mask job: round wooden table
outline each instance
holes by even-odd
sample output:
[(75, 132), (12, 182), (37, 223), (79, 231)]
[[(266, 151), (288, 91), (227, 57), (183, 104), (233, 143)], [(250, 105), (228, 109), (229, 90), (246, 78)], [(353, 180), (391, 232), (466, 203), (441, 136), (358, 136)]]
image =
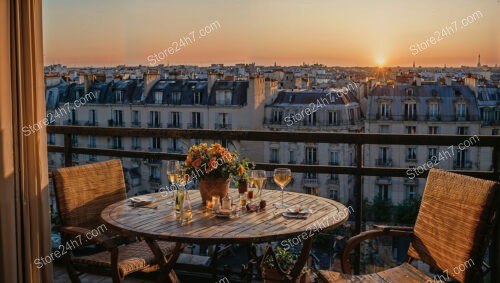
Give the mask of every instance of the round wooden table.
[[(344, 205), (332, 200), (311, 195), (291, 192), (284, 192), (284, 199), (286, 204), (311, 208), (314, 212), (306, 219), (292, 219), (283, 217), (281, 213), (286, 210), (275, 208), (273, 204), (281, 201), (281, 190), (264, 190), (261, 197), (267, 201), (266, 208), (257, 212), (247, 212), (243, 209), (238, 217), (224, 218), (219, 218), (215, 216), (202, 205), (200, 192), (192, 189), (189, 193), (193, 211), (193, 220), (189, 223), (180, 225), (176, 218), (173, 205), (166, 204), (173, 199), (173, 194), (160, 193), (150, 194), (156, 198), (155, 205), (144, 207), (131, 207), (128, 200), (112, 204), (102, 211), (101, 216), (106, 223), (128, 235), (140, 236), (145, 239), (158, 260), (161, 270), (161, 280), (177, 281), (175, 274), (171, 269), (182, 249), (182, 243), (213, 244), (248, 243), (257, 243), (270, 242), (291, 239), (286, 242), (290, 245), (303, 244), (301, 253), (292, 271), (286, 275), (292, 279), (297, 278), (306, 262), (312, 247), (312, 239), (315, 233), (336, 228), (348, 219), (349, 211)], [(156, 242), (157, 240), (176, 242), (176, 246), (170, 257), (166, 258)], [(238, 190), (230, 189), (229, 193), (236, 204), (238, 199)]]

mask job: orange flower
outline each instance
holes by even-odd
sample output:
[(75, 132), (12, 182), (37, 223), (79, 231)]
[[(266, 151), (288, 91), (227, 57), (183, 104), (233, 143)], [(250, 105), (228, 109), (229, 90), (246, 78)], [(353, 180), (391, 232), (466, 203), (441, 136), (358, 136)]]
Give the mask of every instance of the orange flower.
[(216, 158), (214, 157), (212, 157), (209, 161), (209, 166), (214, 169), (217, 169), (218, 167), (218, 163)]
[(244, 174), (245, 170), (245, 168), (240, 164), (237, 171), (239, 176), (242, 176)]
[(192, 161), (192, 155), (188, 154), (187, 159), (186, 157), (185, 164), (186, 166), (190, 166), (190, 165)]
[(198, 168), (201, 166), (201, 162), (202, 162), (200, 158), (198, 158), (191, 163), (193, 167)]

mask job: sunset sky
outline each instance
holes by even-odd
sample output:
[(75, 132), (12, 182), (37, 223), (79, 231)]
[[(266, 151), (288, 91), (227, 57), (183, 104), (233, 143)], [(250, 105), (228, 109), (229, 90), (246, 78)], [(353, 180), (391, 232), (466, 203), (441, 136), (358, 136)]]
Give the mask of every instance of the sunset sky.
[[(477, 54), (481, 53), (481, 63), (493, 66), (500, 63), (500, 0), (431, 0), (416, 1), (366, 0), (299, 0), (224, 0), (144, 0), (140, 1), (122, 0), (43, 0), (44, 48), (45, 64), (61, 63), (70, 66), (103, 66), (148, 64), (148, 58), (178, 44), (181, 37), (190, 37), (190, 32), (195, 31), (195, 42), (183, 47), (157, 63), (208, 65), (212, 63), (234, 64), (255, 62), (261, 65), (295, 65), (318, 62), (332, 66), (373, 66), (380, 64), (387, 66), (410, 66), (414, 60), (418, 66), (442, 66), (477, 65)], [(429, 45), (427, 49), (416, 52), (415, 45), (425, 41), (448, 26), (452, 27), (455, 20), (457, 28), (453, 34), (442, 36), (440, 41)], [(203, 38), (198, 34), (199, 30), (216, 21), (221, 25)], [(461, 20), (476, 13), (476, 20), (463, 27)]]

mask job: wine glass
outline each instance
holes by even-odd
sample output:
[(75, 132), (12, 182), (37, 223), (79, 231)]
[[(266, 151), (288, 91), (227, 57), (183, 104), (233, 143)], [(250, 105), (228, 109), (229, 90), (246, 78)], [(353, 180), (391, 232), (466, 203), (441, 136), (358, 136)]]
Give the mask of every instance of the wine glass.
[(254, 180), (253, 181), (254, 186), (257, 188), (257, 194), (259, 198), (261, 198), (262, 192), (262, 190), (265, 185), (267, 180), (267, 176), (265, 171), (263, 170), (252, 170), (250, 173), (250, 179)]
[(292, 176), (291, 174), (291, 170), (287, 168), (278, 168), (274, 170), (274, 173), (273, 178), (275, 183), (279, 186), (280, 186), (282, 192), (281, 195), (281, 205), (277, 204), (274, 205), (278, 208), (286, 208), (289, 206), (284, 203), (283, 197), (284, 193), (284, 188), (288, 185), (291, 180)]
[[(174, 189), (171, 188), (179, 188), (180, 182), (182, 182), (181, 173), (182, 168), (180, 162), (176, 160), (168, 160), (166, 166), (166, 171), (168, 180), (170, 184), (170, 189), (173, 193), (174, 197), (174, 199), (177, 199), (176, 193)], [(169, 201), (168, 204), (171, 205), (175, 202), (173, 201)], [(176, 205), (177, 207), (177, 202)]]

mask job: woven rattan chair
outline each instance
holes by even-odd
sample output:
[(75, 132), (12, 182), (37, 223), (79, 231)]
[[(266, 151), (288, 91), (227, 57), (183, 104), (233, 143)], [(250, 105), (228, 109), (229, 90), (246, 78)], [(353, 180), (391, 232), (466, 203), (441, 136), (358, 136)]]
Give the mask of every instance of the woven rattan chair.
[[(122, 282), (125, 276), (131, 273), (140, 271), (145, 272), (154, 271), (158, 269), (155, 258), (147, 244), (143, 241), (137, 241), (124, 245), (118, 245), (119, 233), (106, 226), (101, 220), (100, 213), (107, 205), (126, 199), (126, 192), (121, 160), (112, 160), (93, 164), (58, 169), (53, 172), (53, 180), (61, 224), (62, 244), (67, 247), (64, 256), (65, 263), (72, 282), (80, 282), (79, 275), (84, 272), (111, 275), (113, 282)], [(98, 244), (106, 249), (89, 255), (76, 256), (74, 251), (88, 244)], [(166, 242), (159, 243), (165, 255), (174, 248), (173, 244)]]
[[(486, 249), (492, 234), (496, 211), (499, 204), (499, 184), (494, 182), (470, 177), (439, 170), (433, 168), (429, 173), (418, 216), (414, 228), (408, 227), (379, 227), (375, 230), (362, 233), (352, 238), (347, 242), (342, 255), (342, 269), (344, 274), (331, 271), (321, 270), (318, 275), (321, 281), (330, 282), (435, 282), (439, 281), (424, 274), (410, 264), (412, 260), (417, 259), (444, 273), (440, 278), (443, 279), (448, 276), (459, 282), (479, 282), (483, 274), (481, 268)], [(364, 240), (380, 236), (408, 236), (412, 239), (407, 256), (407, 262), (397, 267), (374, 274), (355, 276), (351, 274), (349, 259), (351, 250)]]

